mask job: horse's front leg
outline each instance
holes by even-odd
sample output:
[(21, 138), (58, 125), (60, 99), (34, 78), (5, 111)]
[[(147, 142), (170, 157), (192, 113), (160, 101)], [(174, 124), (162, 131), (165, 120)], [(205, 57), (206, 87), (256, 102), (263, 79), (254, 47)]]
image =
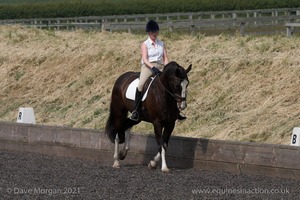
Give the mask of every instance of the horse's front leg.
[(155, 157), (154, 158), (154, 159), (149, 162), (148, 167), (150, 169), (156, 169), (157, 168), (157, 164), (160, 160), (161, 156), (160, 150)]
[(164, 144), (163, 146), (162, 144), (161, 151), (162, 163), (161, 170), (164, 172), (169, 172), (170, 171), (167, 166), (166, 161), (165, 155), (166, 153), (166, 144)]
[(164, 141), (162, 135), (162, 125), (156, 125), (154, 123), (154, 129), (156, 137), (157, 142), (159, 147), (159, 150), (157, 154), (154, 158), (153, 161), (152, 159), (148, 165), (148, 167), (151, 169), (156, 169), (157, 165), (157, 164), (160, 160), (161, 157), (162, 159), (162, 166), (161, 170), (164, 172), (169, 172), (169, 170), (166, 164), (165, 153), (166, 150), (164, 146)]
[(130, 134), (131, 128), (130, 128), (126, 130), (125, 133), (125, 142), (122, 149), (119, 154), (119, 158), (120, 160), (124, 160), (127, 155), (128, 150), (129, 152), (130, 146)]
[(168, 172), (170, 171), (167, 166), (166, 161), (165, 155), (166, 151), (166, 147), (165, 146), (167, 145), (163, 145), (159, 147), (159, 151), (156, 156), (155, 156), (153, 160), (152, 159), (148, 165), (148, 168), (151, 169), (155, 169), (157, 168), (157, 164), (160, 160), (161, 157), (162, 159), (162, 163), (161, 170), (164, 172)]
[(166, 161), (166, 152), (168, 145), (169, 140), (174, 128), (175, 124), (175, 122), (169, 124), (164, 127), (163, 136), (163, 145), (161, 147), (162, 166), (161, 170), (164, 172), (168, 172), (170, 171), (167, 166)]

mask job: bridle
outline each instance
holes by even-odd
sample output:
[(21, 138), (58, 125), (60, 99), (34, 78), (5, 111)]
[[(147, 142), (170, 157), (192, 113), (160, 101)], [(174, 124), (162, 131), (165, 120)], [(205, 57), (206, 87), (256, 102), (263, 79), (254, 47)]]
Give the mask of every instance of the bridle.
[[(159, 81), (161, 84), (164, 90), (173, 97), (176, 102), (179, 103), (183, 101), (186, 101), (186, 97), (182, 97), (180, 96), (181, 95), (175, 94), (169, 91), (161, 81), (158, 75), (157, 74), (154, 78), (158, 77)], [(180, 81), (181, 82), (185, 79), (181, 79), (177, 77), (173, 77), (176, 79)]]

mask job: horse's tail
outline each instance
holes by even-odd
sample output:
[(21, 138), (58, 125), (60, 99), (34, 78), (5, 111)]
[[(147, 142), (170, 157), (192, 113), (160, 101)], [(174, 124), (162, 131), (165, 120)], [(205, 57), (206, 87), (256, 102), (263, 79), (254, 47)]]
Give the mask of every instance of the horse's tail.
[(108, 137), (111, 141), (113, 143), (115, 142), (116, 134), (117, 136), (117, 131), (114, 125), (114, 114), (112, 108), (112, 102), (110, 105), (110, 113), (106, 123), (105, 132)]
[(122, 101), (123, 96), (122, 98), (124, 87), (124, 82), (128, 81), (130, 77), (132, 81), (134, 77), (138, 77), (137, 73), (130, 72), (126, 72), (126, 73), (120, 76), (116, 81), (113, 87), (112, 92), (110, 106), (110, 111), (109, 116), (106, 123), (105, 132), (108, 137), (111, 141), (114, 144), (115, 140), (117, 133), (119, 138), (119, 144), (124, 143), (125, 138), (124, 125), (127, 115), (128, 110)]

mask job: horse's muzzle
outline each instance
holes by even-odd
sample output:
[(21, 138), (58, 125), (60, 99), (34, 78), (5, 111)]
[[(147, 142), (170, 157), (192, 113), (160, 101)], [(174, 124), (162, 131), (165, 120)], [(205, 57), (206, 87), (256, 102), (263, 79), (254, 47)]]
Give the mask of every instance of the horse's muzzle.
[(182, 101), (177, 102), (177, 106), (180, 111), (184, 110), (187, 106), (186, 101), (184, 100)]

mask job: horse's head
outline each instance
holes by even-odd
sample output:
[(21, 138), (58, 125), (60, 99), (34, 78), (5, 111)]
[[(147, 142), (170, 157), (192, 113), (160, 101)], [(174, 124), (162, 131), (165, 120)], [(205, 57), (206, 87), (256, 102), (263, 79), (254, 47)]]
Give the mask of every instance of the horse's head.
[(187, 74), (188, 74), (192, 67), (191, 63), (187, 69), (185, 69), (177, 63), (173, 61), (174, 62), (171, 62), (166, 65), (163, 73), (165, 73), (165, 77), (167, 77), (169, 87), (167, 91), (172, 95), (177, 102), (177, 106), (179, 110), (184, 110), (187, 106), (186, 101), (186, 97), (187, 89), (189, 82)]

